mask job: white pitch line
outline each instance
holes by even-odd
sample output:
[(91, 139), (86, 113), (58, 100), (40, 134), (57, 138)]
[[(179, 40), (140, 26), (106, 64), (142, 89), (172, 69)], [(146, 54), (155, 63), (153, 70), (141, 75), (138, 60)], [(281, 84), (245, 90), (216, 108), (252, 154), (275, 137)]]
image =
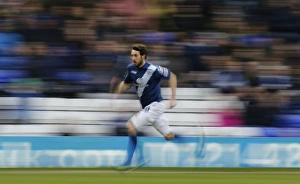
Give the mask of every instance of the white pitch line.
[[(300, 174), (300, 171), (146, 171), (136, 170), (127, 174), (251, 174), (249, 175), (256, 174)], [(11, 171), (0, 171), (0, 175), (3, 174), (122, 174), (122, 172), (110, 170), (59, 170), (39, 171), (30, 171), (15, 170)]]

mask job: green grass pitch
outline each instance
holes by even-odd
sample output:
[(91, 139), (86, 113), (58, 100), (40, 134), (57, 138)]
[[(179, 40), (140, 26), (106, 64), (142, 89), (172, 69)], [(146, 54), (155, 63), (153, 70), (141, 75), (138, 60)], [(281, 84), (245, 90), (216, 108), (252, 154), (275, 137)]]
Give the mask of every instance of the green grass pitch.
[(281, 184), (285, 183), (290, 184), (300, 184), (300, 169), (288, 168), (287, 169), (281, 168), (140, 168), (129, 173), (126, 173), (106, 168), (97, 169), (93, 168), (51, 168), (47, 169), (43, 168), (0, 168), (0, 180), (1, 184), (132, 184), (136, 183), (141, 184), (164, 184), (168, 183), (173, 184)]

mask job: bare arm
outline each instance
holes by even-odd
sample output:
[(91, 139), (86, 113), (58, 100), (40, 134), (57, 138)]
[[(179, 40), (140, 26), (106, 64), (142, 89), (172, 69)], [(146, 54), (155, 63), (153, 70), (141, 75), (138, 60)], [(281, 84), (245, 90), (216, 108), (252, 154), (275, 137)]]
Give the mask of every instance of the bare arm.
[(116, 92), (117, 94), (121, 94), (125, 91), (129, 89), (131, 86), (131, 84), (130, 83), (126, 83), (123, 81), (122, 81), (117, 88)]
[(119, 96), (121, 94), (125, 91), (129, 89), (131, 86), (131, 84), (129, 83), (125, 83), (123, 80), (117, 87), (113, 94), (112, 99), (110, 106), (111, 106), (110, 108), (117, 111), (121, 111), (123, 109), (119, 109), (115, 107), (116, 100)]
[(118, 86), (120, 82), (121, 81), (123, 80), (116, 76), (113, 76), (110, 82), (109, 91), (111, 93), (115, 93), (115, 92), (117, 89)]
[(176, 95), (177, 81), (177, 77), (172, 71), (171, 74), (169, 81), (169, 86), (171, 89), (171, 95), (170, 104), (170, 108), (172, 108), (176, 106)]

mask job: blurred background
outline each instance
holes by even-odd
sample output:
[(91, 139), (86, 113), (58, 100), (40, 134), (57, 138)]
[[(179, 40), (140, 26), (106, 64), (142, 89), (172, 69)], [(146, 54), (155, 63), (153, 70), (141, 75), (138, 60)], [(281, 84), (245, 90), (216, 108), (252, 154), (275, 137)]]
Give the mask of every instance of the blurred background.
[[(143, 0), (0, 0), (0, 135), (125, 135), (124, 125), (128, 118), (140, 109), (133, 88), (116, 101), (110, 100), (112, 92), (123, 77), (127, 64), (131, 62), (130, 55), (131, 46), (136, 43), (142, 43), (148, 46), (149, 53), (148, 61), (171, 69), (178, 76), (178, 106), (172, 110), (167, 110), (166, 115), (174, 129), (189, 135), (195, 135), (194, 128), (200, 122), (205, 128), (207, 135), (216, 136), (300, 136), (300, 116), (299, 81), (300, 57), (300, 0), (293, 0)], [(167, 83), (163, 82), (162, 94), (167, 100), (170, 94), (167, 88)], [(158, 135), (152, 128), (144, 132), (149, 135)]]

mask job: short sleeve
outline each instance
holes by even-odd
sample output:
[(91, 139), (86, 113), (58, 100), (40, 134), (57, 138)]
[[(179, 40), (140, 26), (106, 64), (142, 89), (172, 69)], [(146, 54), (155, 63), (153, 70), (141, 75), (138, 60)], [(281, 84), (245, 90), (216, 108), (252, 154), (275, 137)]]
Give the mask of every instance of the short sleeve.
[(126, 83), (132, 83), (133, 81), (130, 75), (129, 74), (129, 70), (128, 67), (124, 75), (124, 80), (122, 80)]
[(160, 66), (158, 66), (157, 71), (161, 78), (164, 79), (169, 80), (170, 79), (170, 75), (171, 73), (170, 69)]

